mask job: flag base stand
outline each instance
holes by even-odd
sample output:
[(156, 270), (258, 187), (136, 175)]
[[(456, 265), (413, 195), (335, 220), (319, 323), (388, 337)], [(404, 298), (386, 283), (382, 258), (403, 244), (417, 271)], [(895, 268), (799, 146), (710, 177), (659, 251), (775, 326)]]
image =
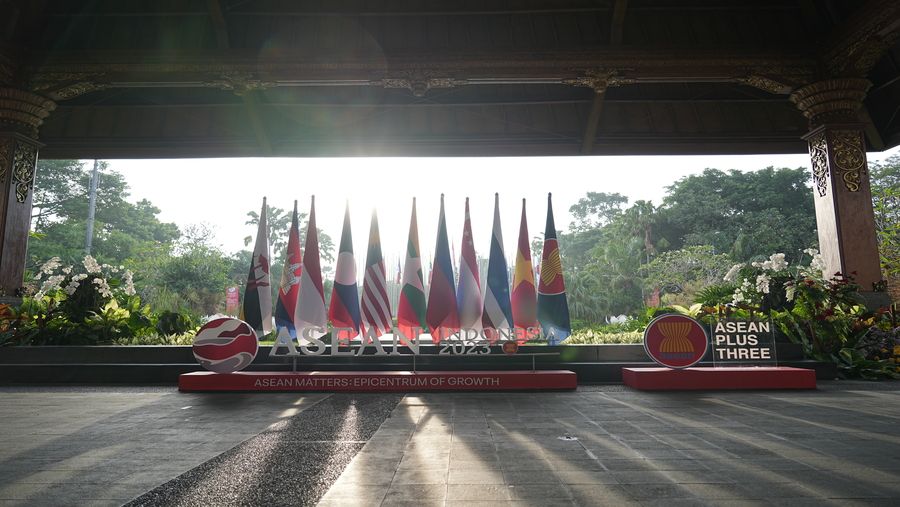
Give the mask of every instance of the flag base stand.
[(622, 378), (626, 386), (641, 390), (734, 390), (757, 389), (816, 389), (816, 371), (811, 369), (784, 367), (697, 367), (682, 369), (656, 368), (622, 368)]
[(528, 390), (572, 390), (577, 388), (577, 375), (570, 370), (512, 370), (506, 371), (335, 371), (289, 372), (274, 371), (263, 372), (241, 372), (222, 374), (204, 371), (181, 374), (179, 378), (179, 390), (183, 392), (227, 391), (319, 391), (344, 392), (406, 392), (429, 391), (505, 391)]

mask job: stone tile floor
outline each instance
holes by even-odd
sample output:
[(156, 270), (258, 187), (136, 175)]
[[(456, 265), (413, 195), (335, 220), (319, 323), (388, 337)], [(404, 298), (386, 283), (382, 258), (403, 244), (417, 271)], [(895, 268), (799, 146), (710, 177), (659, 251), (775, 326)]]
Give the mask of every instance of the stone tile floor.
[(119, 505), (215, 457), (279, 421), (290, 417), (327, 396), (323, 394), (267, 393), (263, 396), (244, 394), (179, 394), (174, 387), (0, 387), (0, 505)]
[[(618, 386), (583, 386), (569, 393), (355, 395), (301, 394), (182, 394), (169, 387), (90, 388), (0, 387), (0, 505), (119, 505), (135, 499), (134, 505), (207, 505), (379, 505), (786, 505), (900, 505), (900, 383), (822, 382), (819, 391), (802, 392), (642, 393)], [(295, 453), (297, 458), (277, 459), (259, 449), (274, 447), (280, 457)], [(224, 492), (255, 488), (255, 495), (227, 496)], [(260, 477), (266, 477), (266, 496), (259, 496)], [(305, 477), (315, 469), (315, 489)]]
[(816, 392), (641, 393), (617, 386), (601, 387), (584, 386), (574, 393), (533, 394), (408, 394), (325, 495), (319, 506), (379, 505), (455, 506), (498, 505), (900, 505), (900, 384), (844, 383), (829, 383)]

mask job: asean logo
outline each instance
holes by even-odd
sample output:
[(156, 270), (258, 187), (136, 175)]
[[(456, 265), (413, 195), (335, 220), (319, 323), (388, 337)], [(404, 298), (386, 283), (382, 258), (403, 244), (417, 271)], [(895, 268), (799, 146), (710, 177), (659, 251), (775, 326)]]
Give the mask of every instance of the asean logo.
[(648, 355), (660, 365), (672, 368), (687, 368), (699, 362), (707, 352), (708, 346), (708, 337), (704, 326), (692, 318), (681, 315), (663, 315), (651, 321), (644, 333), (644, 348)]
[(232, 318), (221, 318), (210, 321), (200, 329), (194, 339), (192, 348), (194, 356), (205, 369), (218, 373), (230, 373), (242, 370), (254, 360), (258, 349), (258, 341), (254, 330), (245, 322)]

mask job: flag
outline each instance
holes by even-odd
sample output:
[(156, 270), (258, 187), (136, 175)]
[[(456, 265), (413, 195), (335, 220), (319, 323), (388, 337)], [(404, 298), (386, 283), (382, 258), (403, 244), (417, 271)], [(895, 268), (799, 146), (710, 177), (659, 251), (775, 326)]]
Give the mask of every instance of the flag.
[(346, 328), (337, 334), (337, 340), (348, 340), (358, 335), (361, 328), (361, 321), (356, 266), (353, 250), (349, 210), (349, 205), (347, 203), (336, 266), (334, 282), (328, 313), (329, 318), (334, 328)]
[(499, 209), (499, 195), (495, 193), (495, 200), (493, 229), (491, 239), (482, 322), (486, 337), (492, 342), (496, 341), (499, 337), (498, 329), (511, 329), (513, 320), (511, 310), (508, 268), (504, 252)]
[(459, 321), (454, 281), (454, 275), (451, 261), (445, 217), (443, 195), (442, 193), (434, 262), (431, 273), (426, 314), (426, 319), (434, 343), (438, 344), (441, 340), (459, 331)]
[(462, 329), (481, 329), (482, 303), (479, 273), (472, 234), (469, 207), (469, 200), (467, 197), (465, 205), (465, 216), (462, 241), (457, 295), (457, 306), (459, 314), (459, 324)]
[(299, 301), (295, 310), (294, 321), (298, 335), (302, 335), (302, 330), (309, 328), (321, 328), (315, 332), (309, 332), (310, 336), (319, 337), (325, 334), (327, 322), (324, 299), (324, 290), (322, 280), (315, 213), (315, 203), (313, 195), (308, 221), (306, 238), (303, 255), (303, 268), (299, 288)]
[(272, 296), (270, 284), (270, 262), (268, 244), (268, 234), (266, 214), (267, 207), (265, 196), (259, 218), (258, 230), (244, 295), (244, 301), (242, 314), (243, 318), (257, 333), (260, 337), (272, 331)]
[(395, 281), (396, 284), (400, 284), (402, 280), (401, 276), (402, 270), (399, 257), (398, 256), (398, 260)]
[(416, 336), (416, 327), (422, 333), (427, 329), (426, 318), (426, 305), (422, 264), (419, 251), (419, 245), (417, 225), (416, 204), (414, 197), (409, 231), (409, 235), (402, 280), (397, 319), (399, 331), (411, 339)]
[(294, 207), (286, 252), (275, 310), (275, 322), (277, 328), (286, 327), (292, 337), (296, 336), (295, 326), (293, 320), (299, 292), (299, 283), (302, 270), (302, 258), (299, 240), (299, 233), (297, 209), (297, 201), (294, 201)]
[(555, 345), (567, 339), (571, 332), (570, 319), (566, 296), (560, 255), (552, 210), (551, 194), (548, 193), (548, 200), (547, 217), (541, 264), (542, 268), (539, 281), (537, 310), (538, 318), (550, 345)]
[(527, 225), (525, 205), (525, 199), (523, 199), (519, 236), (511, 298), (511, 308), (517, 340), (522, 343), (534, 337), (527, 329), (536, 327), (537, 323), (536, 314), (536, 298), (530, 246)]
[(375, 336), (381, 336), (391, 331), (392, 313), (390, 302), (387, 292), (386, 270), (380, 244), (380, 239), (377, 216), (373, 210), (363, 283), (362, 310), (363, 321), (368, 333), (372, 331)]
[(451, 260), (454, 277), (453, 282), (455, 286), (458, 282), (459, 272), (459, 267), (456, 262), (455, 244), (451, 240)]

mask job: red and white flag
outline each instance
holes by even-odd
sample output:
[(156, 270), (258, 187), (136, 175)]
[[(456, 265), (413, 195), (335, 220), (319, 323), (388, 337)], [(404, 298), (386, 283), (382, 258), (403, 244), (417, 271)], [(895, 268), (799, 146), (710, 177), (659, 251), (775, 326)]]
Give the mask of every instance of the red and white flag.
[[(311, 206), (303, 255), (303, 267), (300, 280), (299, 300), (296, 307), (294, 321), (297, 328), (298, 338), (307, 335), (314, 337), (323, 336), (326, 332), (327, 316), (324, 299), (324, 290), (321, 273), (319, 247), (317, 234), (314, 195), (311, 200)], [(303, 331), (311, 328), (317, 328), (316, 331)]]

